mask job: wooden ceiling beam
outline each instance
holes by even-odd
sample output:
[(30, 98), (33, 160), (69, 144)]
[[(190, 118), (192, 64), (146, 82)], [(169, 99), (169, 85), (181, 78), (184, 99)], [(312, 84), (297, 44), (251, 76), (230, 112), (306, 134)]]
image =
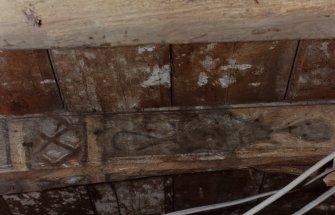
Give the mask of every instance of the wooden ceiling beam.
[(178, 0), (167, 1), (147, 0), (134, 1), (128, 0), (100, 0), (92, 1), (88, 0), (76, 1), (69, 0), (45, 1), (36, 0), (22, 1), (0, 0), (1, 7), (0, 20), (0, 49), (37, 49), (59, 47), (99, 46), (111, 46), (156, 43), (182, 43), (220, 41), (249, 41), (295, 39), (320, 38), (335, 38), (334, 22), (335, 2), (331, 0), (291, 0), (287, 1), (273, 0), (204, 0), (200, 1)]
[(335, 126), (334, 101), (329, 104), (307, 105), (310, 103), (281, 103), (227, 106), (214, 108), (164, 108), (147, 110), (143, 112), (99, 114), (74, 114), (68, 113), (49, 115), (38, 115), (15, 117), (5, 117), (0, 119), (0, 194), (42, 190), (52, 188), (118, 180), (136, 177), (176, 173), (219, 170), (237, 168), (254, 168), (274, 170), (280, 166), (280, 171), (290, 171), (297, 166), (307, 166), (334, 150), (335, 142), (334, 130)]

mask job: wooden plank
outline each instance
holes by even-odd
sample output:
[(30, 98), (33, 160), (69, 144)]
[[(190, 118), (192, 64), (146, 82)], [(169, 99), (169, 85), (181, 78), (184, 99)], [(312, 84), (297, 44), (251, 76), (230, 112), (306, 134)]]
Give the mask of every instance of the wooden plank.
[[(175, 195), (174, 204), (174, 210), (181, 210), (194, 207), (224, 202), (258, 194), (259, 189), (262, 183), (263, 173), (261, 172), (242, 170), (227, 170), (227, 171), (208, 173), (202, 173), (178, 175), (174, 177), (174, 191)], [(254, 201), (253, 203), (240, 205), (236, 207), (231, 207), (229, 208), (211, 211), (210, 214), (241, 214), (256, 203)], [(200, 213), (204, 215), (209, 213)]]
[[(323, 105), (319, 104), (309, 105), (305, 103), (290, 104), (284, 103), (244, 105), (240, 105), (211, 108), (168, 108), (152, 109), (142, 112), (124, 113), (86, 114), (74, 115), (70, 113), (65, 113), (51, 116), (37, 115), (7, 118), (9, 125), (8, 135), (17, 138), (9, 138), (10, 145), (21, 146), (26, 152), (21, 164), (26, 166), (10, 165), (0, 171), (0, 194), (49, 189), (57, 187), (112, 181), (136, 177), (174, 173), (229, 169), (234, 168), (266, 168), (292, 165), (307, 166), (332, 151), (335, 143), (333, 132), (335, 125), (334, 104), (329, 103)], [(101, 124), (87, 133), (87, 121), (99, 122)], [(99, 147), (96, 154), (87, 155), (90, 143)]]
[(120, 213), (121, 215), (132, 214), (163, 214), (165, 211), (165, 182), (163, 177), (158, 177), (154, 178), (150, 178), (130, 181), (126, 181), (115, 183), (116, 190), (119, 201)]
[(331, 40), (307, 40), (305, 41), (301, 41), (299, 50), (296, 59), (295, 66), (293, 71), (289, 90), (287, 98), (291, 100), (300, 100), (323, 99), (330, 99), (335, 98), (335, 91), (334, 87), (335, 77), (334, 73), (335, 71), (335, 62), (333, 59), (335, 56), (335, 41)]
[(174, 64), (173, 87), (173, 104), (180, 105), (218, 104), (229, 103), (266, 102), (283, 100), (297, 45), (297, 41), (274, 41), (272, 42), (225, 43), (194, 44), (190, 45), (177, 45), (173, 46), (173, 60)]
[(112, 184), (106, 183), (93, 185), (89, 188), (93, 202), (96, 208), (97, 214), (106, 215), (121, 214), (119, 215), (134, 214), (163, 214), (165, 211), (165, 190), (166, 182), (164, 177), (154, 177), (142, 179), (117, 182)]
[(118, 199), (114, 188), (113, 186), (115, 185), (108, 183), (100, 183), (102, 184), (88, 185), (88, 191), (90, 194), (91, 201), (93, 202), (95, 208), (96, 214), (101, 215), (109, 215), (118, 214), (120, 215), (119, 210), (118, 203)]
[(61, 108), (61, 104), (48, 56), (47, 51), (43, 50), (34, 50), (32, 51), (28, 50), (26, 51), (1, 51), (0, 54), (0, 114), (9, 115), (50, 112)]
[(4, 215), (12, 215), (11, 211), (10, 211), (9, 207), (1, 195), (0, 197), (0, 206), (1, 214)]
[(116, 111), (143, 108), (148, 107), (170, 106), (170, 72), (169, 47), (162, 45), (149, 45), (145, 46), (112, 48), (86, 49), (52, 50), (53, 57), (56, 67), (61, 89), (65, 102), (66, 108), (70, 111)]
[(16, 194), (8, 195), (3, 196), (9, 207), (13, 215), (32, 214), (36, 215), (55, 214), (71, 214), (76, 215), (89, 214), (94, 215), (93, 210), (85, 187), (81, 186), (79, 187), (73, 187), (65, 188), (57, 190), (53, 190), (40, 192), (36, 192)]
[(0, 48), (39, 48), (107, 45), (107, 46), (156, 43), (181, 43), (219, 41), (238, 41), (313, 38), (334, 38), (335, 32), (333, 28), (335, 5), (332, 0), (316, 0), (312, 1), (300, 0), (293, 0), (286, 2), (275, 0), (268, 1), (258, 0), (229, 0), (223, 1), (217, 0), (195, 1), (182, 0), (174, 1), (167, 1), (145, 0), (134, 2), (130, 0), (100, 0), (96, 2), (85, 0), (79, 2), (70, 0), (50, 1), (46, 2), (37, 0), (25, 1), (19, 1), (1, 0), (2, 12), (0, 17), (1, 27)]

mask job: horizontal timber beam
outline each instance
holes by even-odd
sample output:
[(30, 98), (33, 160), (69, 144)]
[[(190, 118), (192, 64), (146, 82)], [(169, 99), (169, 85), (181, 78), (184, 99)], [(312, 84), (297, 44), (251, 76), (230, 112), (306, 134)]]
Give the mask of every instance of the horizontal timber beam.
[(83, 114), (63, 113), (48, 115), (31, 115), (16, 117), (0, 117), (0, 194), (42, 190), (73, 185), (111, 181), (145, 176), (238, 168), (256, 168), (266, 170), (290, 171), (296, 166), (305, 167), (334, 150), (335, 144), (335, 102), (329, 102), (325, 104), (303, 103), (277, 103), (225, 106), (220, 107), (168, 108), (153, 109), (130, 113)]
[(248, 41), (294, 39), (308, 39), (335, 38), (335, 30), (333, 26), (335, 20), (335, 2), (331, 0), (291, 0), (287, 1), (273, 0), (203, 0), (199, 1), (179, 0), (166, 1), (148, 0), (133, 1), (129, 0), (98, 0), (94, 1), (86, 0), (77, 1), (69, 0), (46, 1), (34, 0), (0, 0), (1, 7), (0, 20), (0, 49), (16, 49), (91, 46), (111, 46), (156, 43), (180, 43), (222, 41)]

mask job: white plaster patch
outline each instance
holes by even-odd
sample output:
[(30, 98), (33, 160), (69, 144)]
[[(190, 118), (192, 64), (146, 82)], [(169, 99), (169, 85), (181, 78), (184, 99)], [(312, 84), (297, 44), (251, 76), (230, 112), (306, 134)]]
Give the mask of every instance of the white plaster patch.
[(221, 69), (225, 71), (229, 70), (230, 69), (241, 70), (239, 71), (243, 70), (246, 70), (252, 68), (252, 65), (248, 64), (236, 64), (236, 59), (230, 58), (229, 57), (228, 62), (230, 64), (222, 66), (221, 65)]
[(203, 86), (207, 84), (208, 82), (208, 77), (206, 73), (204, 72), (200, 72), (198, 78), (198, 83), (197, 81), (198, 86)]
[(146, 81), (142, 82), (141, 86), (146, 88), (152, 86), (165, 85), (163, 86), (170, 87), (170, 65), (165, 65), (161, 67), (160, 67), (157, 65), (156, 65), (150, 70), (151, 74), (149, 78)]
[(48, 84), (55, 83), (55, 80), (50, 79), (46, 79), (41, 81), (40, 80), (40, 84)]
[(143, 54), (145, 52), (151, 52), (155, 50), (156, 48), (157, 47), (153, 45), (149, 45), (147, 46), (143, 46), (138, 48), (138, 52), (139, 54)]
[(218, 60), (219, 59), (212, 60), (214, 59), (210, 56), (206, 56), (204, 60), (202, 61), (200, 61), (200, 62), (204, 69), (208, 72), (213, 69), (215, 68), (216, 63)]
[(230, 76), (227, 74), (223, 74), (223, 75), (220, 79), (219, 77), (219, 82), (222, 88), (226, 88), (237, 81), (236, 80), (235, 78)]
[(305, 84), (307, 83), (307, 79), (303, 76), (299, 76), (298, 81), (298, 83)]
[(271, 50), (275, 49), (277, 45), (279, 42), (278, 41), (274, 41), (270, 47), (269, 46), (269, 50)]
[(91, 52), (84, 52), (84, 56), (89, 59), (96, 59), (96, 54)]
[(252, 83), (247, 84), (254, 87), (258, 87), (262, 84), (259, 82), (254, 82)]
[(211, 43), (207, 44), (207, 46), (206, 51), (210, 51), (214, 49), (216, 47), (217, 43)]
[(312, 82), (313, 84), (317, 86), (321, 85), (322, 81), (321, 83), (321, 80), (317, 79), (313, 79)]
[(323, 51), (323, 52), (327, 58), (330, 58), (330, 54), (328, 49), (329, 43), (330, 42), (325, 42), (321, 43), (321, 45), (319, 49)]

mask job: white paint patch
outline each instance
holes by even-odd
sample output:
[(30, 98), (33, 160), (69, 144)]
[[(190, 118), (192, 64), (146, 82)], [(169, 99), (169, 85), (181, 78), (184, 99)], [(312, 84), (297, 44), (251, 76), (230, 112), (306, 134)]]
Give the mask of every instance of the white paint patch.
[(91, 52), (84, 52), (84, 56), (89, 59), (96, 59), (96, 54)]
[(262, 84), (259, 82), (254, 82), (252, 83), (247, 84), (254, 87), (258, 87)]
[(157, 47), (153, 45), (149, 45), (147, 46), (143, 46), (138, 48), (138, 52), (139, 54), (143, 54), (145, 52), (151, 52), (155, 50), (156, 48)]
[(329, 43), (330, 42), (323, 42), (322, 44), (321, 42), (320, 50), (322, 50), (326, 57), (329, 58), (330, 58), (330, 54), (328, 49)]
[(321, 80), (317, 79), (313, 79), (312, 81), (313, 85), (319, 86), (320, 84), (321, 86), (322, 81), (321, 83)]
[(50, 79), (46, 79), (42, 81), (40, 81), (40, 84), (50, 84), (55, 83), (55, 80)]
[(217, 43), (210, 43), (208, 44), (207, 45), (206, 52), (207, 50), (207, 52), (212, 50), (216, 47)]
[(147, 87), (163, 85), (167, 87), (170, 87), (170, 65), (165, 65), (161, 67), (160, 67), (157, 65), (156, 65), (150, 70), (151, 74), (149, 78), (141, 84), (141, 86), (147, 88)]
[(230, 69), (241, 70), (246, 70), (252, 68), (252, 65), (248, 64), (231, 64), (229, 65), (225, 65), (221, 67), (224, 71), (226, 71)]
[(298, 81), (298, 83), (305, 84), (307, 83), (307, 79), (303, 76), (299, 76)]
[(269, 50), (271, 50), (275, 49), (277, 45), (279, 42), (278, 41), (274, 41), (270, 47), (269, 46)]
[(219, 77), (219, 82), (222, 88), (226, 88), (237, 81), (236, 80), (235, 78), (230, 76), (227, 74), (223, 74), (223, 75), (220, 79)]
[(200, 62), (204, 69), (208, 72), (213, 69), (215, 68), (216, 63), (218, 60), (219, 59), (212, 60), (214, 59), (210, 56), (206, 56), (204, 60), (202, 61), (200, 61)]
[(197, 81), (198, 86), (203, 86), (207, 84), (208, 82), (208, 77), (206, 73), (204, 72), (200, 72), (198, 78), (198, 83)]
[(241, 71), (246, 70), (252, 68), (252, 65), (248, 64), (236, 64), (236, 59), (230, 58), (227, 60), (229, 64), (227, 65), (222, 66), (220, 67), (222, 71), (223, 70), (226, 71), (232, 69)]

